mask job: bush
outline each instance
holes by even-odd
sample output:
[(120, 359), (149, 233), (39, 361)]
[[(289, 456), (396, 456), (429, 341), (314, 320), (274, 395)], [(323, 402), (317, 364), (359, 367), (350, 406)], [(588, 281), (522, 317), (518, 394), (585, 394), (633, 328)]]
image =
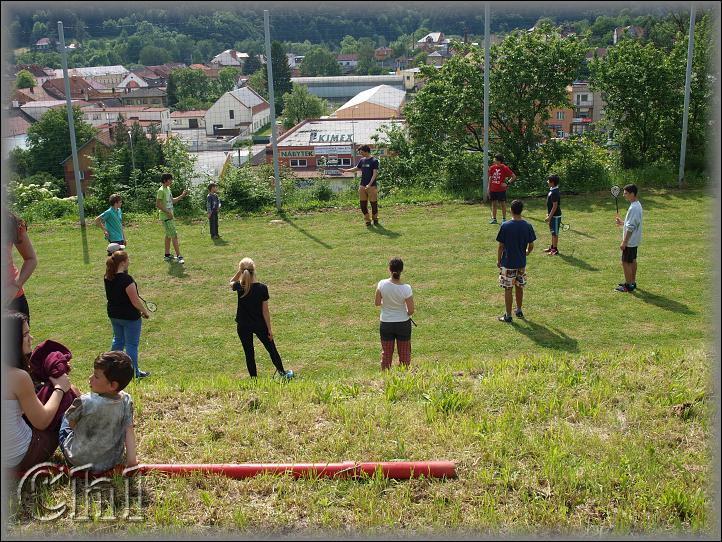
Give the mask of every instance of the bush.
[(273, 189), (273, 180), (264, 179), (259, 177), (254, 170), (248, 167), (243, 167), (239, 168), (231, 167), (225, 175), (223, 184), (224, 188), (225, 200), (231, 208), (244, 211), (256, 211), (266, 206), (272, 205), (275, 201), (275, 193)]
[(547, 165), (548, 174), (556, 173), (560, 176), (564, 192), (586, 192), (604, 189), (610, 186), (610, 175), (611, 163), (607, 149), (587, 139), (572, 139), (563, 141), (546, 143), (550, 145), (561, 147), (561, 156)]
[(50, 199), (58, 195), (57, 189), (54, 188), (51, 182), (45, 182), (41, 184), (19, 182), (14, 178), (8, 185), (8, 197), (14, 208), (22, 212), (34, 203)]
[(328, 182), (323, 180), (319, 180), (314, 183), (313, 190), (313, 195), (317, 200), (326, 202), (330, 200), (333, 196), (333, 192)]
[(78, 213), (77, 198), (74, 196), (62, 199), (55, 197), (34, 202), (25, 209), (24, 216), (28, 222), (36, 222), (67, 217), (71, 217), (78, 218)]
[(483, 152), (460, 152), (452, 155), (445, 160), (443, 164), (443, 169), (445, 173), (445, 188), (452, 194), (467, 197), (478, 197), (482, 195), (483, 189)]

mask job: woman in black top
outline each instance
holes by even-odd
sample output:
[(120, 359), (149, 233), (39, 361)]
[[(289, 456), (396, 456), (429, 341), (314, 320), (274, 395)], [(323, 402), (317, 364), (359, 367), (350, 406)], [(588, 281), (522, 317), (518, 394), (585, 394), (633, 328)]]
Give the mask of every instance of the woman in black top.
[(113, 338), (111, 350), (116, 351), (125, 351), (132, 361), (136, 378), (141, 378), (151, 375), (139, 369), (138, 360), (138, 352), (141, 330), (142, 317), (148, 319), (149, 315), (138, 295), (136, 283), (127, 272), (129, 264), (128, 253), (122, 249), (114, 252), (106, 260), (106, 272), (104, 280), (107, 302), (107, 312), (113, 328)]
[(230, 285), (232, 290), (238, 293), (238, 302), (236, 316), (237, 332), (243, 347), (248, 371), (251, 377), (257, 377), (253, 339), (254, 334), (258, 337), (268, 352), (275, 367), (279, 374), (288, 379), (293, 378), (293, 371), (286, 371), (283, 366), (282, 361), (274, 342), (268, 305), (269, 294), (267, 286), (257, 281), (254, 261), (249, 258), (243, 258), (240, 262), (236, 274), (231, 278)]

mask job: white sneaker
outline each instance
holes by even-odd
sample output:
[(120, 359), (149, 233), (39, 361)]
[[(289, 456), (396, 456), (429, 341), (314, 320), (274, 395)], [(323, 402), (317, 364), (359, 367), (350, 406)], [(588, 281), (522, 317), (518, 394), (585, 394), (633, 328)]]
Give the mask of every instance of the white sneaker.
[(179, 256), (176, 257), (176, 262), (182, 264), (186, 263), (185, 262), (183, 257), (179, 255)]

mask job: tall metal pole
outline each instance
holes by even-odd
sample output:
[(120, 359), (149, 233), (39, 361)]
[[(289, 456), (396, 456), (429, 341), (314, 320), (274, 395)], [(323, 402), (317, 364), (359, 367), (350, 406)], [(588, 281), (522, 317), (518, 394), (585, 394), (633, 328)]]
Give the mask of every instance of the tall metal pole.
[(273, 161), (275, 184), (276, 206), (279, 212), (281, 209), (281, 194), (277, 140), (277, 128), (276, 123), (275, 100), (273, 85), (273, 73), (272, 66), (269, 18), (269, 11), (264, 9), (264, 24), (268, 88), (271, 116), (272, 140)]
[(695, 7), (693, 2), (691, 6), (689, 34), (686, 74), (682, 130), (681, 141), (680, 160), (678, 178), (678, 183), (680, 188), (682, 187), (684, 176), (687, 135), (688, 129), (689, 99), (690, 95), (692, 63), (693, 58), (694, 42)]
[(484, 93), (483, 106), (484, 110), (483, 115), (483, 137), (484, 141), (483, 160), (483, 201), (487, 202), (488, 184), (489, 128), (489, 86), (490, 52), (490, 12), (489, 3), (486, 1), (484, 18), (485, 34), (484, 45), (485, 49), (484, 60)]
[(66, 99), (66, 104), (69, 128), (69, 132), (71, 143), (72, 159), (79, 212), (80, 222), (80, 226), (85, 226), (84, 205), (84, 199), (81, 184), (74, 123), (74, 117), (71, 99), (70, 82), (68, 74), (67, 55), (64, 38), (63, 25), (62, 21), (58, 21), (58, 32), (60, 43), (61, 55), (64, 78), (64, 84)]

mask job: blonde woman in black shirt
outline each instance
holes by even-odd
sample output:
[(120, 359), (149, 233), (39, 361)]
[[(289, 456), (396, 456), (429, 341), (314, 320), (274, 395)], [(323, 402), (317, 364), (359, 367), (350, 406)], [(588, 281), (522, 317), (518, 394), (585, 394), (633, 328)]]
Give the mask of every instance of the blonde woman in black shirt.
[(293, 371), (284, 369), (281, 358), (274, 341), (268, 304), (269, 296), (267, 286), (257, 280), (255, 265), (252, 259), (246, 257), (239, 262), (238, 269), (230, 281), (231, 290), (236, 291), (238, 296), (238, 302), (236, 316), (237, 332), (243, 347), (248, 371), (250, 376), (255, 378), (257, 374), (253, 341), (253, 334), (257, 336), (267, 350), (278, 373), (284, 378), (289, 379), (294, 376)]

